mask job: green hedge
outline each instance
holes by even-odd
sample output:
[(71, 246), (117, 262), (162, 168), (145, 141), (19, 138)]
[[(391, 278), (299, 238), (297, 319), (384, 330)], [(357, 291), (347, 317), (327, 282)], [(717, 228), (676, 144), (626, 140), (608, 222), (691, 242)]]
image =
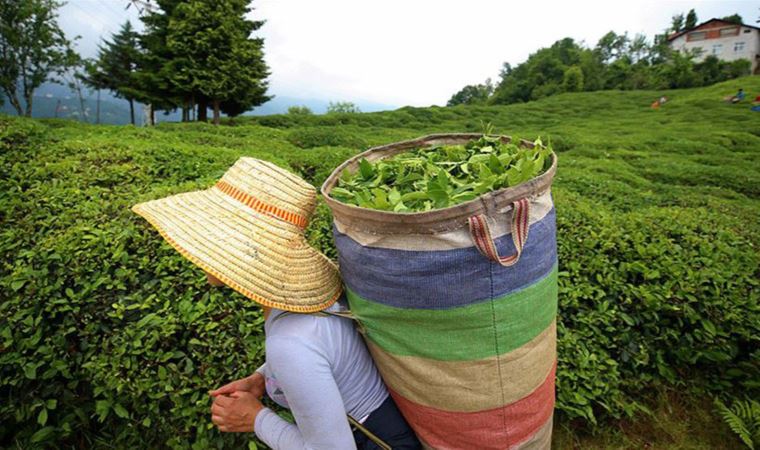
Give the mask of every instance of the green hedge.
[[(563, 95), (536, 106), (406, 109), (392, 113), (241, 119), (229, 128), (192, 124), (163, 125), (152, 129), (82, 125), (70, 122), (21, 120), (0, 116), (0, 397), (0, 447), (230, 448), (247, 446), (250, 437), (219, 434), (209, 423), (207, 390), (231, 379), (249, 374), (263, 358), (262, 318), (256, 305), (227, 289), (210, 289), (202, 273), (168, 247), (146, 223), (128, 210), (136, 202), (211, 185), (240, 155), (264, 158), (296, 171), (318, 186), (336, 165), (363, 147), (414, 137), (444, 128), (461, 131), (490, 120), (507, 129), (518, 126), (523, 137), (542, 127), (563, 138), (559, 172), (554, 189), (557, 208), (560, 269), (558, 412), (582, 425), (603, 422), (642, 410), (647, 394), (659, 384), (720, 394), (760, 395), (760, 337), (758, 227), (760, 211), (756, 187), (760, 137), (740, 131), (745, 116), (726, 105), (724, 122), (689, 108), (656, 116), (644, 106), (634, 119), (620, 112), (632, 110), (631, 101), (648, 100), (649, 93), (630, 93), (631, 99), (605, 117), (591, 117), (593, 107), (574, 99), (575, 116), (562, 112)], [(308, 231), (308, 240), (334, 258), (329, 210), (321, 203)], [(343, 119), (337, 141), (315, 128)], [(283, 118), (277, 127), (260, 126), (263, 122)], [(658, 124), (664, 120), (679, 126), (665, 129)], [(292, 143), (310, 142), (305, 150)]]

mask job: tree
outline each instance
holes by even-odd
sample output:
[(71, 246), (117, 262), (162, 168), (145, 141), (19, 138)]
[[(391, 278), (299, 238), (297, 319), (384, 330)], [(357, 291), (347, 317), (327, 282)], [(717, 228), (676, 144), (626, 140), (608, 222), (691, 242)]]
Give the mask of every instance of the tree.
[(684, 28), (688, 30), (695, 28), (697, 24), (698, 20), (697, 15), (694, 9), (690, 9), (686, 16)]
[(61, 79), (68, 88), (76, 94), (79, 102), (79, 120), (86, 123), (88, 114), (87, 111), (84, 90), (86, 85), (85, 80), (88, 78), (84, 72), (85, 65), (84, 61), (80, 61), (79, 63), (73, 66), (61, 75)]
[(295, 115), (311, 115), (313, 114), (311, 110), (311, 109), (306, 106), (292, 106), (288, 108), (288, 114)]
[(683, 13), (672, 16), (671, 23), (671, 28), (672, 32), (677, 33), (684, 29), (684, 17)]
[(198, 92), (210, 101), (214, 112), (213, 124), (219, 124), (222, 103), (235, 105), (234, 111), (246, 110), (268, 101), (272, 97), (266, 96), (268, 70), (263, 57), (263, 40), (249, 36), (262, 25), (263, 21), (253, 21), (245, 18), (250, 10), (247, 0), (220, 0), (212, 2), (201, 0), (189, 0), (176, 6), (168, 26), (166, 41), (168, 49), (176, 57), (171, 61), (172, 73), (168, 79), (175, 92), (190, 93)]
[(610, 31), (599, 40), (595, 49), (604, 63), (608, 63), (617, 59), (624, 55), (628, 48), (630, 41), (626, 33), (621, 35), (618, 35), (612, 31)]
[(335, 113), (359, 113), (361, 112), (358, 106), (351, 102), (332, 102), (332, 101), (328, 103), (327, 112), (328, 114)]
[(98, 71), (96, 60), (90, 59), (82, 61), (83, 69), (79, 75), (82, 82), (87, 86), (97, 92), (96, 111), (96, 124), (100, 124), (100, 94), (102, 89), (108, 89), (108, 80)]
[[(73, 50), (70, 42), (58, 25), (56, 11), (62, 4), (52, 0), (0, 0), (0, 87), (18, 114), (30, 117), (32, 113), (34, 91), (45, 81), (60, 82), (60, 76), (69, 68), (77, 64), (80, 58)], [(21, 99), (26, 107), (22, 107)]]
[[(541, 49), (530, 55), (527, 61), (513, 68), (505, 64), (504, 68), (501, 73), (501, 79), (488, 102), (492, 104), (504, 104), (529, 101), (562, 92), (565, 72), (571, 66), (582, 66), (582, 69), (595, 70), (603, 65), (591, 51), (580, 46), (572, 38), (565, 38), (554, 43), (551, 47)], [(584, 79), (589, 78), (593, 84), (598, 81), (594, 75), (584, 73)]]
[(493, 92), (494, 88), (490, 78), (482, 84), (472, 85), (468, 85), (452, 96), (450, 100), (447, 102), (447, 106), (453, 106), (461, 104), (485, 104)]
[(143, 13), (140, 17), (145, 27), (139, 38), (140, 47), (144, 52), (139, 62), (135, 77), (139, 92), (138, 100), (151, 106), (150, 123), (154, 123), (154, 110), (172, 110), (183, 104), (199, 105), (198, 120), (206, 121), (207, 99), (198, 92), (196, 97), (193, 93), (179, 92), (172, 80), (174, 66), (180, 57), (169, 50), (167, 42), (168, 28), (177, 7), (184, 0), (155, 0), (150, 3), (155, 4), (156, 8), (145, 8)]
[(651, 51), (651, 49), (648, 43), (646, 36), (643, 34), (637, 33), (634, 38), (634, 39), (630, 41), (627, 49), (628, 55), (633, 63), (637, 63), (641, 61), (646, 62)]
[(741, 16), (737, 13), (729, 16), (723, 17), (721, 20), (740, 25), (743, 24), (743, 20)]
[(700, 85), (700, 77), (695, 70), (695, 66), (693, 61), (694, 55), (689, 52), (673, 51), (669, 61), (659, 67), (660, 73), (666, 81), (668, 88), (683, 88), (694, 87)]
[(141, 53), (139, 48), (138, 33), (134, 31), (130, 22), (126, 20), (118, 33), (112, 35), (110, 41), (106, 40), (99, 46), (98, 55), (94, 63), (86, 66), (88, 70), (87, 79), (90, 86), (97, 89), (104, 88), (113, 91), (115, 95), (128, 101), (130, 108), (130, 118), (133, 126), (135, 122), (134, 102), (140, 95), (140, 90), (136, 74), (137, 69), (141, 59)]
[(583, 90), (583, 72), (579, 66), (572, 66), (565, 70), (563, 78), (563, 90), (566, 92), (579, 92)]

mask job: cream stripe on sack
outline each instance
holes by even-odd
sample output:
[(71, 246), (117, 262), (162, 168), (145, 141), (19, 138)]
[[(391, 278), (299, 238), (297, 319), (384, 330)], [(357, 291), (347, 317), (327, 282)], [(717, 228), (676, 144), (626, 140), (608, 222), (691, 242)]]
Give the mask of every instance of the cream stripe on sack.
[[(334, 222), (339, 232), (347, 235), (362, 245), (371, 247), (415, 251), (427, 251), (446, 250), (470, 247), (474, 245), (465, 220), (461, 229), (434, 234), (419, 235), (411, 234), (402, 234), (384, 235), (365, 232), (349, 228), (340, 222), (338, 217), (334, 217)], [(541, 220), (550, 212), (553, 207), (551, 191), (547, 191), (530, 200), (530, 212), (529, 223), (532, 224)], [(505, 211), (495, 215), (495, 219), (488, 222), (494, 240), (511, 232), (512, 212), (511, 207)]]
[[(468, 361), (441, 361), (418, 357), (394, 355), (384, 351), (369, 339), (367, 344), (387, 385), (406, 399), (419, 404), (442, 410), (460, 412), (475, 412), (501, 407), (526, 397), (543, 383), (555, 364), (556, 356), (556, 321), (552, 323), (546, 330), (522, 347), (497, 357)], [(494, 395), (493, 386), (503, 386), (504, 396)]]

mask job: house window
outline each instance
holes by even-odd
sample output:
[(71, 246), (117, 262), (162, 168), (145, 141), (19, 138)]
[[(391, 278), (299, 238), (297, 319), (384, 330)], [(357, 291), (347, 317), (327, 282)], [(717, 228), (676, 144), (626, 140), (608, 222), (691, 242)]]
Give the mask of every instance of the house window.
[(693, 32), (689, 33), (688, 38), (689, 41), (699, 40), (703, 40), (707, 38), (707, 33), (704, 31), (701, 31), (697, 32)]
[(744, 50), (745, 43), (743, 42), (737, 42), (735, 43), (734, 44), (734, 52), (740, 52)]
[(743, 32), (746, 33), (750, 33), (751, 31), (751, 29), (744, 29)]
[(722, 52), (722, 44), (714, 44), (712, 47), (712, 53), (713, 55), (717, 55)]
[(738, 28), (736, 27), (731, 27), (729, 28), (724, 28), (720, 29), (720, 37), (722, 37), (733, 36), (738, 34)]

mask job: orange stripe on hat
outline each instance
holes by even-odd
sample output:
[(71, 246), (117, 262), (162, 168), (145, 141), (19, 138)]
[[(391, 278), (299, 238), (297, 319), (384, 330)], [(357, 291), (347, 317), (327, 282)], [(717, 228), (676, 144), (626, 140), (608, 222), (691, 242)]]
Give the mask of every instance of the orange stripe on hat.
[(306, 218), (297, 214), (284, 210), (273, 205), (267, 204), (256, 198), (242, 191), (225, 181), (221, 180), (217, 182), (216, 187), (224, 193), (258, 211), (270, 215), (301, 228), (305, 228), (308, 222)]

